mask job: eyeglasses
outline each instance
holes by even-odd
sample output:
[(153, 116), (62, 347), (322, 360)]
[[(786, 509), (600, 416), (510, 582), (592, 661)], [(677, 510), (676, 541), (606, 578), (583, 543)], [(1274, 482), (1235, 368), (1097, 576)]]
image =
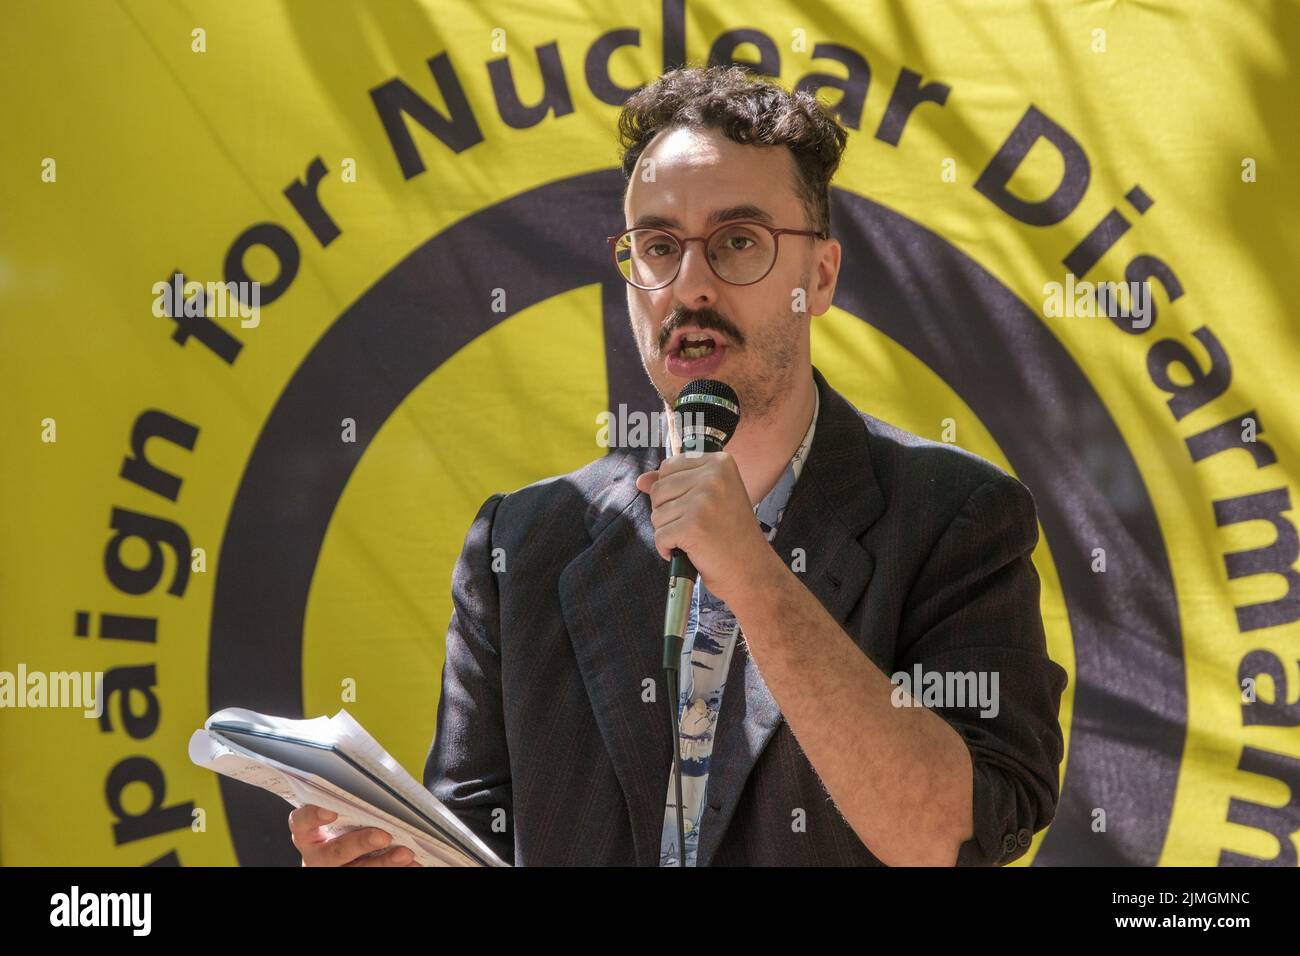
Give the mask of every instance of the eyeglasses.
[(644, 227), (628, 229), (616, 236), (607, 237), (615, 264), (621, 276), (633, 287), (647, 291), (661, 289), (672, 283), (679, 273), (686, 244), (695, 240), (704, 243), (710, 268), (718, 278), (730, 284), (743, 286), (758, 282), (770, 272), (777, 259), (780, 236), (785, 234), (828, 239), (830, 234), (819, 231), (773, 228), (759, 222), (740, 221), (723, 224), (706, 236), (682, 238), (664, 230)]

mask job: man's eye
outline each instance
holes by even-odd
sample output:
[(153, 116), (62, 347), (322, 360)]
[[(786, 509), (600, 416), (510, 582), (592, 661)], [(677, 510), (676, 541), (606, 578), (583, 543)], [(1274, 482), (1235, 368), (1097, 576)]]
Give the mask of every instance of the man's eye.
[(647, 248), (646, 254), (653, 256), (660, 256), (669, 254), (672, 248), (670, 244), (666, 243), (656, 243)]
[(733, 251), (742, 251), (748, 246), (740, 245), (736, 243), (745, 243), (754, 244), (753, 239), (745, 236), (733, 236), (727, 240)]

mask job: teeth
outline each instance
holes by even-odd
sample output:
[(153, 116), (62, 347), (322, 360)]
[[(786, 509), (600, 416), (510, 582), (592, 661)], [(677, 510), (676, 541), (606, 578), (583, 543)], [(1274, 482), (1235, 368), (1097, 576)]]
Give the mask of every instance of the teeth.
[(689, 347), (683, 346), (680, 352), (681, 356), (685, 358), (691, 359), (704, 356), (710, 354), (714, 348), (711, 342), (699, 346)]

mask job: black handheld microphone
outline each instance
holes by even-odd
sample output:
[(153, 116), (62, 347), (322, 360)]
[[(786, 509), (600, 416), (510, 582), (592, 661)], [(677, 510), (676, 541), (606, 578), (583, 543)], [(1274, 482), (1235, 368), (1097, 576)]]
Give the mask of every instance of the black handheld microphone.
[[(669, 586), (665, 612), (663, 665), (665, 669), (672, 736), (676, 785), (676, 806), (679, 866), (685, 866), (686, 850), (681, 785), (681, 753), (678, 719), (680, 659), (698, 572), (686, 554), (678, 549), (673, 549), (670, 565)], [(723, 382), (699, 378), (689, 383), (681, 390), (674, 406), (674, 414), (678, 416), (683, 452), (717, 452), (722, 450), (734, 433), (739, 421), (739, 402), (734, 390)]]
[[(682, 452), (720, 452), (732, 436), (739, 422), (740, 412), (738, 399), (733, 389), (724, 382), (697, 378), (681, 390), (674, 406), (674, 412), (678, 417), (682, 439)], [(678, 549), (673, 549), (670, 567), (669, 589), (665, 621), (665, 637), (675, 636), (678, 640), (677, 653), (685, 633), (697, 572), (687, 555)], [(670, 650), (666, 642), (665, 655)], [(665, 657), (665, 667), (671, 662)]]

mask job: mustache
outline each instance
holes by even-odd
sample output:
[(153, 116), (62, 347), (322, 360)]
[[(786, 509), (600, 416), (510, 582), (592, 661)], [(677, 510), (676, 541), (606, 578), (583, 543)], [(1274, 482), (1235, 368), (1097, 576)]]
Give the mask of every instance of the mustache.
[(694, 326), (703, 331), (717, 331), (725, 335), (738, 346), (743, 347), (745, 343), (744, 334), (728, 319), (712, 309), (704, 309), (693, 312), (676, 307), (670, 314), (660, 332), (658, 343), (659, 351), (663, 353), (675, 331), (684, 326)]

